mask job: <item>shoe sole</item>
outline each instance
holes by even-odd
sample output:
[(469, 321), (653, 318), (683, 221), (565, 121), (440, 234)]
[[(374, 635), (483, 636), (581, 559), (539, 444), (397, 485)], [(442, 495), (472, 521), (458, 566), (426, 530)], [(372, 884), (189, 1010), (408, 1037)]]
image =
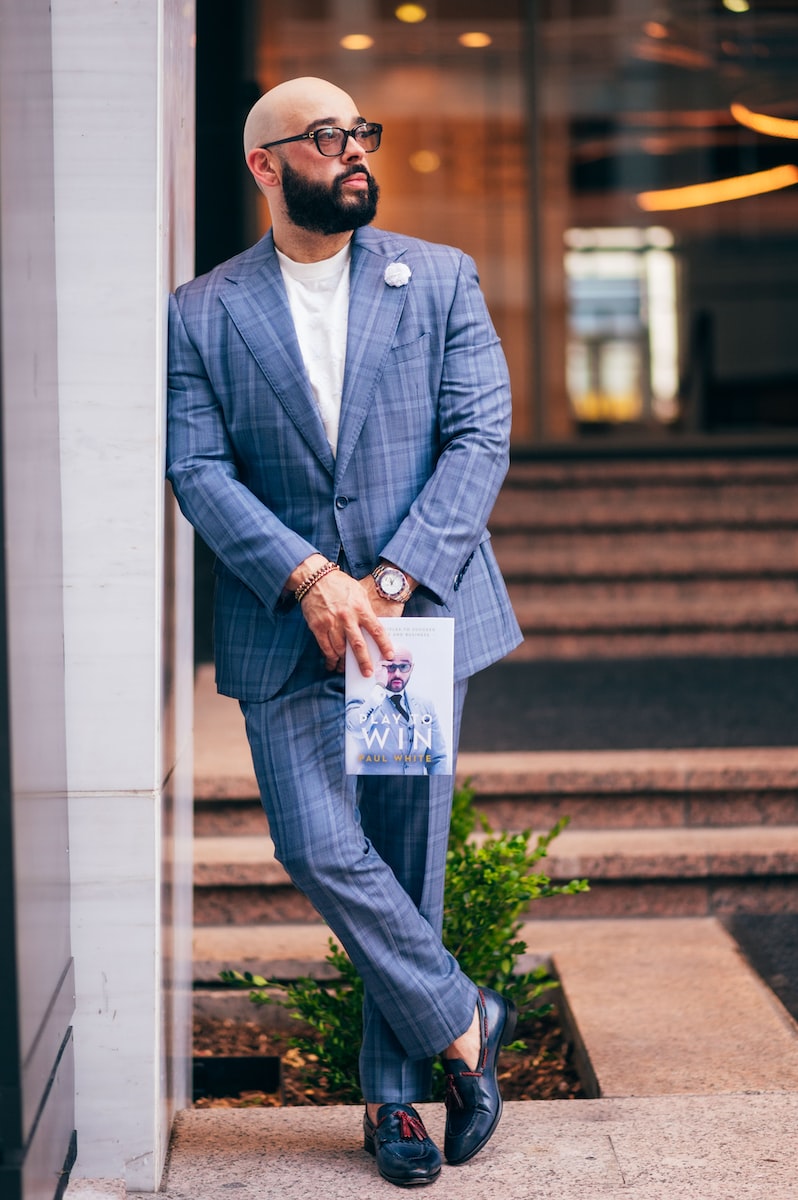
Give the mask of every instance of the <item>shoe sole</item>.
[[(452, 1166), (462, 1165), (472, 1160), (485, 1146), (493, 1135), (499, 1123), (503, 1110), (503, 1100), (499, 1092), (499, 1104), (495, 1119), (483, 1140), (465, 1156), (457, 1159), (446, 1158), (447, 1163)], [(499, 1043), (500, 1047), (508, 1044), (513, 1040), (518, 1020), (518, 1014), (516, 1006), (512, 1001), (506, 1001), (507, 1009), (505, 1023), (501, 1033)], [(496, 1063), (498, 1064), (498, 1050)]]

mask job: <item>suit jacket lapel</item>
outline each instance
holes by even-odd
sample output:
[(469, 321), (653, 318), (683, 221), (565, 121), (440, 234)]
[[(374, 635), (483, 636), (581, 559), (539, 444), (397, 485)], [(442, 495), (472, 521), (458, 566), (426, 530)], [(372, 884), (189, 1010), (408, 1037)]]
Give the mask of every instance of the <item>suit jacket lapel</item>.
[(254, 268), (231, 274), (221, 299), (238, 330), (283, 407), (312, 450), (331, 474), (334, 469), (334, 461), (302, 360), (279, 266), (271, 238), (268, 234), (261, 245), (263, 252)]
[(336, 463), (336, 475), (340, 478), (348, 465), (392, 344), (407, 294), (407, 286), (391, 287), (384, 282), (385, 267), (403, 252), (388, 255), (365, 244), (372, 231), (362, 230), (354, 234), (352, 252), (346, 362)]

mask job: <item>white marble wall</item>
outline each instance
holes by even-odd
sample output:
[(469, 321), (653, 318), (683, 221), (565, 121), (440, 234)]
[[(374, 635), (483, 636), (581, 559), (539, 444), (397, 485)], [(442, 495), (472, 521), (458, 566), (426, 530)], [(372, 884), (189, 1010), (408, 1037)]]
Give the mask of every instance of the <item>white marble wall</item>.
[(72, 935), (76, 969), (76, 1114), (79, 1154), (74, 1176), (124, 1180), (129, 1188), (150, 1192), (158, 1187), (174, 1107), (186, 1103), (190, 1056), (191, 718), (192, 670), (191, 537), (163, 485), (166, 308), (168, 290), (193, 273), (194, 3), (182, 0), (52, 0), (58, 322), (64, 545), (66, 712), (72, 884)]

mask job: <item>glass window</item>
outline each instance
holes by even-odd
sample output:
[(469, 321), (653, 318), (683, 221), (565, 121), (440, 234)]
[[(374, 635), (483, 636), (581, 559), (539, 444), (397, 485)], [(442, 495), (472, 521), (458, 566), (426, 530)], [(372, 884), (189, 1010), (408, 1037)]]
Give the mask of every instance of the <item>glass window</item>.
[(538, 206), (543, 369), (547, 430), (560, 435), (571, 419), (580, 431), (638, 428), (657, 434), (766, 430), (798, 424), (798, 341), (788, 333), (798, 323), (798, 87), (795, 67), (798, 48), (798, 6), (787, 0), (673, 0), (656, 7), (642, 0), (551, 0), (541, 6), (535, 42), (537, 165), (534, 201)]
[[(798, 85), (798, 5), (789, 0), (672, 0), (657, 7), (643, 0), (439, 0), (421, 5), (369, 0), (251, 0), (252, 73), (261, 91), (292, 75), (321, 75), (342, 85), (386, 131), (372, 166), (382, 186), (379, 225), (459, 246), (474, 256), (494, 320), (508, 355), (514, 394), (514, 439), (520, 443), (634, 432), (652, 438), (798, 427)], [(252, 188), (258, 230), (265, 228), (269, 216)]]

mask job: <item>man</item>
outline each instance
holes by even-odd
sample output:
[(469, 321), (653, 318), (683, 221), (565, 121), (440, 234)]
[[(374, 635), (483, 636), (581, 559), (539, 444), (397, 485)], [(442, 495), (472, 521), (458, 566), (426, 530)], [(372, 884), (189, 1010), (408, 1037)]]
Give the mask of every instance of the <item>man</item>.
[(447, 747), (433, 701), (407, 690), (414, 666), (413, 654), (409, 647), (396, 647), (395, 661), (382, 659), (375, 665), (374, 686), (366, 697), (350, 699), (346, 706), (348, 768), (359, 774), (395, 774), (399, 775), (450, 774), (451, 770)]
[(373, 675), (364, 633), (370, 634), (385, 660), (395, 656), (378, 617), (447, 615), (455, 618), (455, 738), (468, 676), (502, 656), (521, 639), (484, 527), (507, 467), (510, 403), (506, 366), (469, 258), (456, 250), (369, 228), (379, 194), (368, 158), (380, 145), (381, 126), (364, 120), (347, 94), (325, 80), (289, 80), (261, 97), (247, 117), (243, 138), (247, 165), (269, 203), (273, 229), (254, 247), (179, 290), (171, 300), (168, 472), (183, 510), (216, 554), (215, 642), (218, 689), (240, 700), (277, 858), (334, 930), (365, 982), (364, 1027), (359, 1068), (366, 1107), (363, 1139), (384, 1177), (401, 1186), (434, 1182), (441, 1169), (441, 1156), (411, 1105), (428, 1094), (431, 1057), (442, 1053), (450, 1089), (444, 1153), (450, 1163), (465, 1163), (487, 1143), (502, 1113), (495, 1069), (500, 1046), (514, 1031), (515, 1013), (499, 994), (474, 986), (441, 943), (443, 884), (451, 793), (449, 776), (346, 778), (343, 759), (344, 711), (342, 664), (348, 642), (365, 678)]

